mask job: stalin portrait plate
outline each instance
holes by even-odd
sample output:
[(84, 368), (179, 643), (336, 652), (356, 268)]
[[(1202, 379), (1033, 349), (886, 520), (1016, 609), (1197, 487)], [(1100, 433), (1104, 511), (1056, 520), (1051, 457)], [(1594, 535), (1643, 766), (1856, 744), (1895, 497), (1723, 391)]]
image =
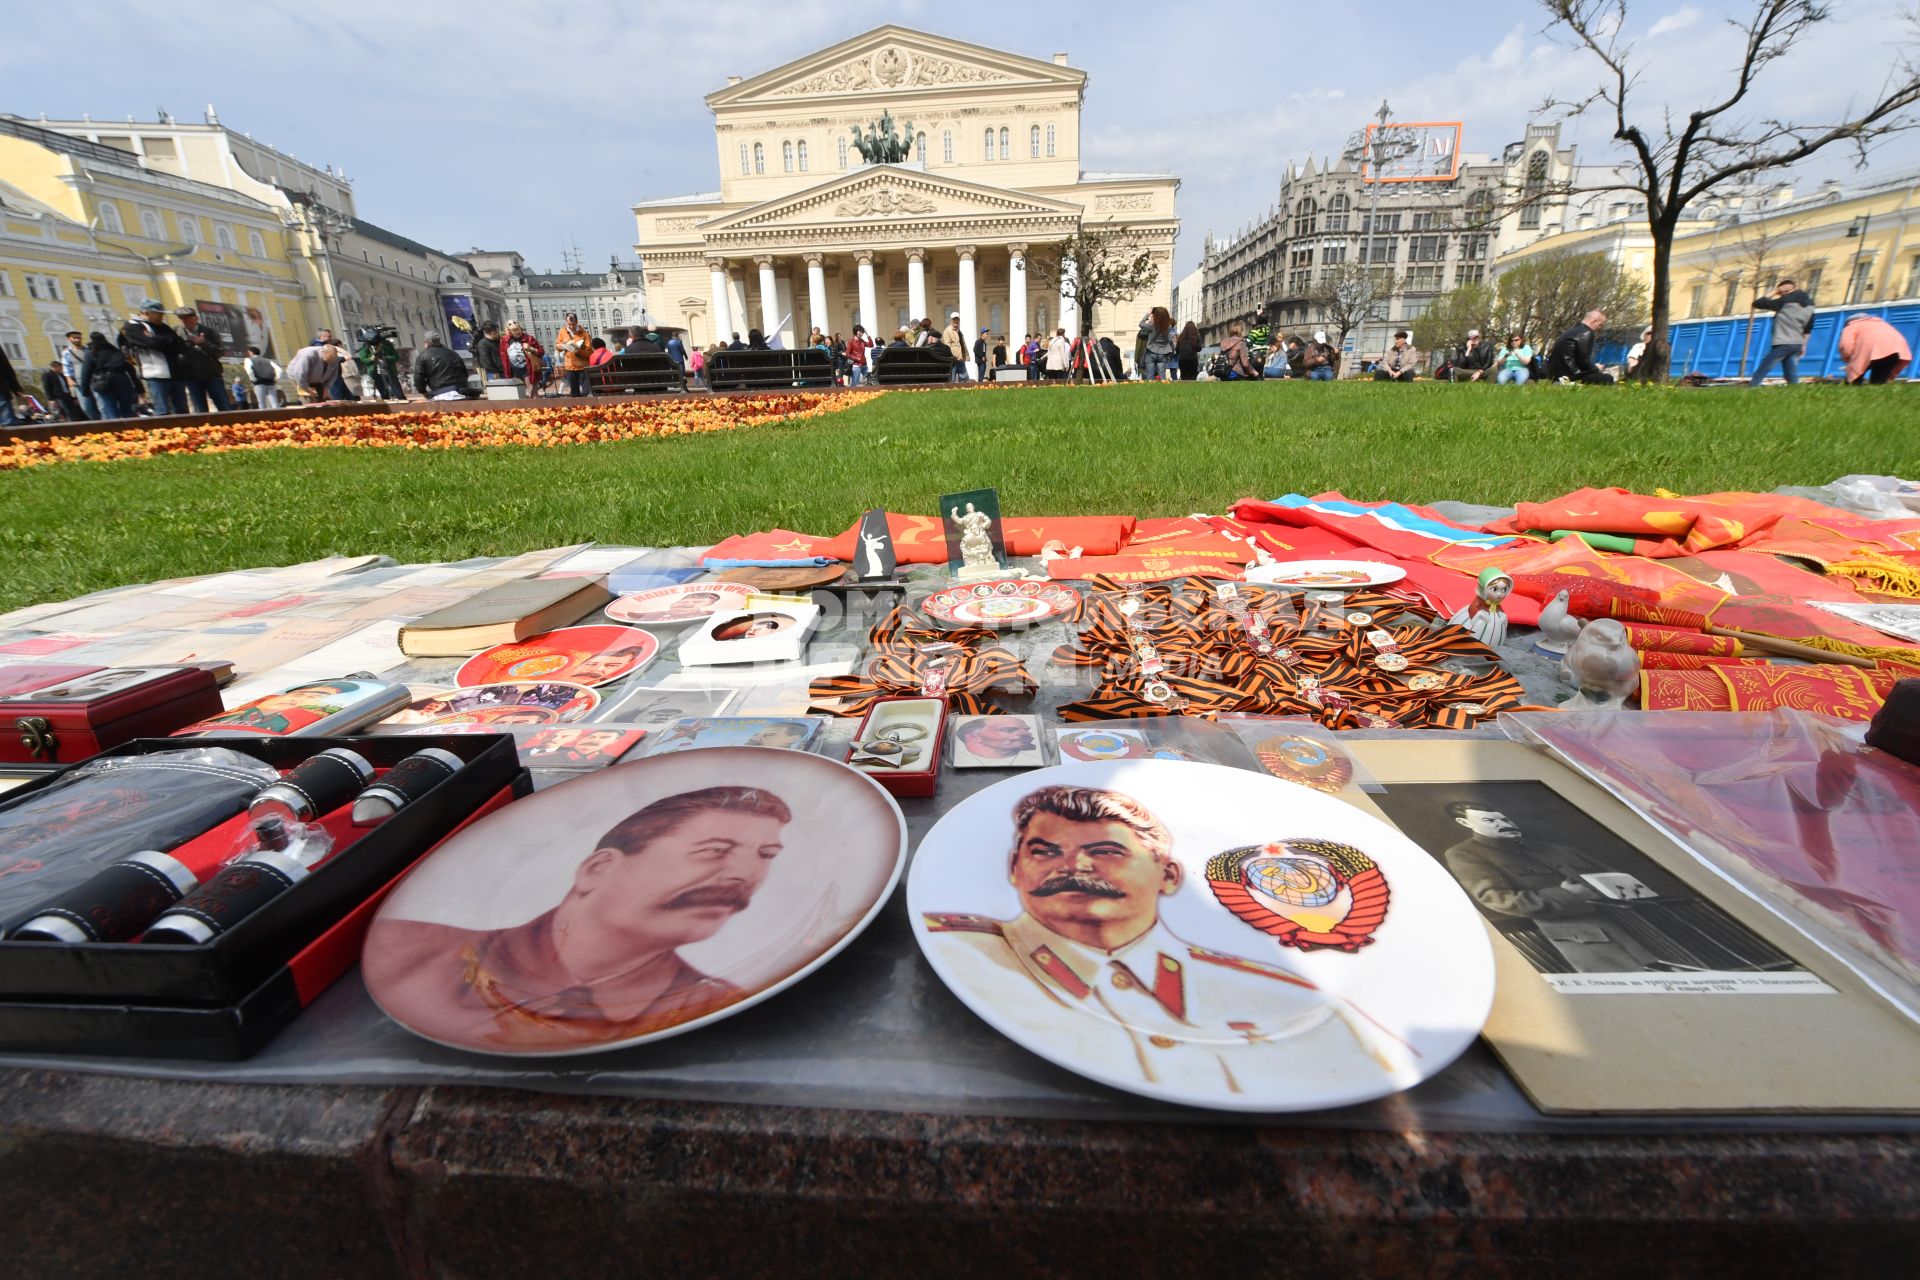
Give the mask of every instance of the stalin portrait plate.
[(908, 879), (907, 904), (917, 941), (932, 967), (964, 1005), (1014, 1042), (1064, 1068), (1120, 1090), (1194, 1106), (1249, 1112), (1312, 1111), (1363, 1102), (1409, 1088), (1445, 1068), (1475, 1039), (1491, 1008), (1494, 976), (1492, 949), (1475, 907), (1441, 866), (1395, 829), (1334, 798), (1274, 778), (1214, 764), (1143, 760), (1065, 764), (1002, 781), (955, 804), (920, 842)]
[(506, 1056), (577, 1055), (622, 1048), (691, 1031), (759, 1003), (816, 971), (868, 927), (897, 884), (908, 846), (905, 822), (895, 800), (864, 773), (809, 752), (730, 746), (621, 763), (525, 797), (458, 831), (427, 855), (383, 903), (368, 934), (361, 963), (368, 991), (388, 1017), (427, 1039), (462, 1050)]

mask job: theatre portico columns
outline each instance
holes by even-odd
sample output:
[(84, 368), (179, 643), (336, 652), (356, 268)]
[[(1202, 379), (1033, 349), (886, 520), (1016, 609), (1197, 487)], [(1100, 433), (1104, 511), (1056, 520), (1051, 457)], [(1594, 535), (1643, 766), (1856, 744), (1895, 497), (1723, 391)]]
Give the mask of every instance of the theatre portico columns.
[[(647, 255), (649, 274), (665, 266), (652, 294), (671, 300), (679, 295), (680, 261), (707, 274), (705, 297), (690, 293), (679, 301), (689, 338), (702, 346), (754, 326), (789, 349), (803, 344), (810, 328), (846, 335), (857, 322), (882, 343), (911, 322), (929, 318), (939, 331), (959, 312), (970, 372), (977, 377), (972, 347), (982, 328), (1013, 343), (1063, 327), (1077, 337), (1077, 307), (1059, 289), (1032, 290), (1028, 267), (1033, 254), (1051, 252), (1085, 224), (1116, 225), (1146, 248), (1172, 259), (1173, 219), (1094, 218), (1083, 205), (1030, 192), (988, 187), (930, 174), (911, 165), (864, 165), (803, 191), (741, 209), (688, 220), (686, 246), (654, 246)], [(1103, 313), (1100, 328), (1125, 340), (1132, 317)]]

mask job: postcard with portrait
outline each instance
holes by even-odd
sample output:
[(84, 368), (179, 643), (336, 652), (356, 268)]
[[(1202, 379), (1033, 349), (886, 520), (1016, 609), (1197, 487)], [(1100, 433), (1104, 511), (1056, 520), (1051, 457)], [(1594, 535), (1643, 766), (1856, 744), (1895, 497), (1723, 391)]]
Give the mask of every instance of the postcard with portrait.
[(593, 725), (578, 725), (569, 727), (526, 729), (514, 731), (522, 762), (531, 769), (593, 770), (613, 763), (647, 736), (645, 730)]
[(683, 1033), (745, 1009), (803, 979), (857, 937), (887, 900), (906, 857), (906, 825), (893, 799), (859, 771), (810, 753), (734, 748), (649, 757), (572, 779), (511, 804), (456, 833), (425, 858), (384, 903), (368, 934), (362, 964), (368, 991), (384, 1013), (419, 1036), (456, 1048), (496, 1055), (590, 1054)]
[(954, 768), (997, 768), (1020, 769), (1040, 767), (1046, 764), (1044, 730), (1038, 717), (1029, 715), (967, 715), (953, 717), (949, 760)]
[(715, 747), (745, 746), (783, 748), (805, 751), (811, 747), (822, 725), (819, 718), (803, 716), (785, 717), (744, 717), (708, 717), (683, 720), (655, 734), (647, 745), (644, 755), (651, 756)]

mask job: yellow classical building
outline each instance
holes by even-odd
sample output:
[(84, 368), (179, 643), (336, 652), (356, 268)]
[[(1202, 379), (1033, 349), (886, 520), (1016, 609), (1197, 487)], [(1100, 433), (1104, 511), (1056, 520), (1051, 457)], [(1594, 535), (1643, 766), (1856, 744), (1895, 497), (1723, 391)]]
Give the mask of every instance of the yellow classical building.
[[(1784, 186), (1752, 195), (1732, 194), (1706, 197), (1676, 234), (1670, 268), (1672, 319), (1683, 320), (1747, 315), (1753, 297), (1768, 291), (1781, 279), (1792, 278), (1823, 307), (1874, 304), (1920, 297), (1920, 173), (1908, 172), (1851, 186), (1830, 182), (1803, 196)], [(1637, 218), (1572, 229), (1533, 242), (1497, 258), (1495, 273), (1542, 254), (1601, 252), (1651, 284), (1652, 241), (1643, 220)]]
[[(1061, 54), (1043, 61), (895, 26), (884, 26), (750, 78), (735, 78), (705, 99), (714, 116), (720, 184), (716, 191), (643, 200), (634, 207), (650, 313), (662, 325), (684, 328), (700, 346), (757, 328), (794, 347), (812, 327), (845, 334), (857, 322), (883, 336), (923, 316), (942, 328), (956, 311), (970, 344), (982, 328), (1018, 343), (1025, 334), (1079, 329), (1072, 293), (1029, 286), (1028, 260), (1087, 226), (1111, 226), (1157, 261), (1159, 275), (1148, 293), (1097, 312), (1095, 326), (1130, 351), (1140, 313), (1171, 301), (1177, 179), (1165, 174), (1089, 172), (1081, 168), (1080, 119), (1088, 78)], [(883, 119), (911, 148), (901, 163), (867, 163), (855, 143)]]
[(154, 171), (126, 151), (10, 119), (0, 119), (0, 342), (18, 369), (43, 368), (60, 352), (67, 330), (113, 334), (143, 299), (156, 297), (168, 308), (195, 306), (209, 326), (234, 339), (277, 351), (283, 360), (304, 342), (310, 323), (278, 210), (261, 201), (212, 184)]

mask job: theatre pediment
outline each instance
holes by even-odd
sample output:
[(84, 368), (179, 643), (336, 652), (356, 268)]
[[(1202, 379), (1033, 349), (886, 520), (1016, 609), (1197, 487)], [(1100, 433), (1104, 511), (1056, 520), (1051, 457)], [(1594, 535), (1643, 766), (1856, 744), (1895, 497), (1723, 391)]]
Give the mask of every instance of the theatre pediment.
[(708, 95), (707, 103), (714, 108), (754, 103), (789, 104), (797, 100), (979, 86), (1079, 87), (1085, 79), (1080, 71), (890, 24)]
[(701, 230), (709, 237), (730, 232), (837, 228), (852, 224), (1015, 219), (1025, 221), (1078, 220), (1080, 206), (1029, 193), (932, 176), (917, 169), (895, 166), (872, 166), (799, 193), (770, 200), (704, 226)]

